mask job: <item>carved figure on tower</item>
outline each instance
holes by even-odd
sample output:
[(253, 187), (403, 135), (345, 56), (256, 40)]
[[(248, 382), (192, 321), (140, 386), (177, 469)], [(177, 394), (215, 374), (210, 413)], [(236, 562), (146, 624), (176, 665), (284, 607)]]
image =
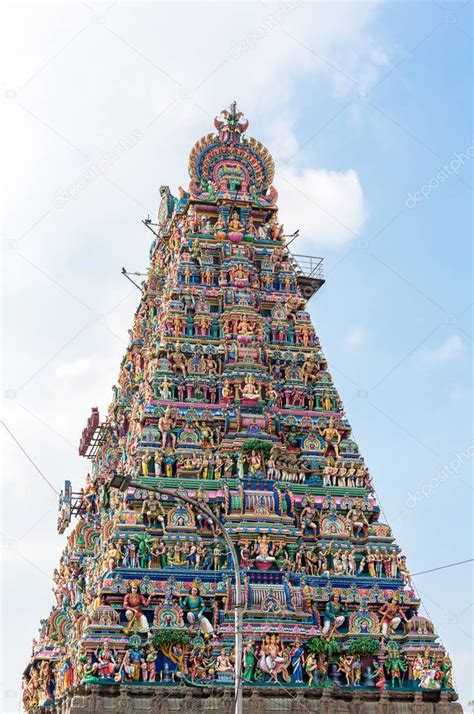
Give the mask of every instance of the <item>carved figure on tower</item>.
[(143, 608), (149, 606), (152, 597), (146, 597), (140, 593), (140, 583), (137, 579), (130, 583), (130, 592), (125, 597), (123, 603), (126, 618), (128, 623), (124, 630), (126, 634), (132, 631), (143, 633), (149, 632), (149, 624), (146, 616), (143, 612)]

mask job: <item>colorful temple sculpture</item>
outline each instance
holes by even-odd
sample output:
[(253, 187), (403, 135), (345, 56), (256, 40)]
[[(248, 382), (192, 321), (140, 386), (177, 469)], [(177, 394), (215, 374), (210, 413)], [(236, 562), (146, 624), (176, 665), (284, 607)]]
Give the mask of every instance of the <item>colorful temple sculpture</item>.
[[(162, 701), (167, 691), (182, 697), (190, 711), (204, 711), (188, 699), (221, 693), (231, 709), (236, 663), (234, 640), (235, 569), (239, 569), (243, 585), (243, 686), (245, 706), (255, 714), (266, 695), (297, 698), (293, 711), (352, 711), (347, 704), (319, 709), (312, 702), (365, 697), (377, 707), (362, 711), (387, 712), (397, 699), (415, 703), (399, 711), (432, 712), (457, 712), (450, 660), (427, 617), (422, 616), (405, 559), (389, 527), (381, 519), (369, 472), (357, 446), (306, 306), (323, 283), (320, 259), (291, 255), (279, 220), (272, 157), (264, 145), (244, 134), (248, 124), (234, 103), (215, 120), (216, 129), (193, 146), (189, 160), (190, 185), (175, 196), (163, 185), (157, 221), (143, 221), (154, 234), (149, 268), (110, 406), (103, 421), (95, 408), (81, 437), (80, 453), (91, 461), (84, 487), (74, 493), (68, 481), (61, 495), (58, 528), (61, 534), (74, 521), (54, 578), (55, 603), (40, 627), (23, 680), (24, 710), (103, 711), (83, 703), (99, 689), (117, 702), (107, 710), (128, 711), (119, 692), (133, 689), (153, 695), (158, 712), (168, 711)], [(114, 486), (125, 475), (136, 485), (118, 491)], [(222, 535), (228, 533), (239, 557), (236, 563)], [(179, 498), (184, 495), (207, 507), (202, 509)], [(172, 494), (150, 492), (152, 486), (167, 488)]]

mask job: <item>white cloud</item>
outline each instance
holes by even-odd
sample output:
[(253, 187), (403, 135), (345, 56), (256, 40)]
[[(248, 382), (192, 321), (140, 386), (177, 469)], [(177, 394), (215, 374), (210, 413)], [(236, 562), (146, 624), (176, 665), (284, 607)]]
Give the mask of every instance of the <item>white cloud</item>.
[(362, 346), (365, 342), (367, 337), (367, 331), (365, 327), (359, 326), (353, 326), (347, 331), (346, 338), (346, 342), (349, 347), (355, 350)]
[(278, 165), (279, 158), (285, 159), (291, 157), (299, 151), (297, 136), (296, 138), (293, 127), (293, 121), (288, 114), (277, 116), (273, 119), (269, 127), (269, 136), (268, 143), (271, 147), (275, 162)]
[(56, 368), (56, 376), (61, 377), (75, 377), (79, 376), (90, 370), (91, 364), (91, 358), (87, 357), (83, 357), (78, 359), (71, 362), (64, 363), (60, 365)]
[(287, 168), (278, 173), (277, 182), (279, 193), (280, 218), (285, 224), (288, 233), (300, 228), (299, 247), (305, 244), (319, 246), (333, 245), (338, 246), (357, 238), (367, 216), (362, 187), (357, 172), (352, 169), (342, 172), (323, 170), (306, 169), (299, 171)]
[(430, 364), (440, 364), (454, 360), (463, 352), (464, 346), (463, 340), (457, 335), (453, 335), (445, 339), (445, 341), (436, 348), (422, 350), (419, 354), (420, 359), (424, 362)]

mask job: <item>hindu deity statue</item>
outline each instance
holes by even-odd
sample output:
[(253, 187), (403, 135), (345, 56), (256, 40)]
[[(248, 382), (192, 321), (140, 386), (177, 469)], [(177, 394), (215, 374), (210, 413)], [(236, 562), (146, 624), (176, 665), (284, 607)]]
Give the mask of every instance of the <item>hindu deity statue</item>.
[(181, 603), (181, 607), (185, 610), (187, 622), (188, 622), (192, 629), (194, 629), (198, 626), (206, 638), (211, 638), (214, 634), (214, 630), (211, 623), (204, 614), (205, 610), (205, 604), (204, 600), (200, 594), (200, 586), (197, 582), (191, 583), (191, 588), (189, 594), (182, 598)]
[(333, 451), (337, 460), (339, 457), (339, 447), (342, 438), (341, 435), (334, 425), (334, 420), (331, 416), (327, 426), (318, 428), (319, 433), (323, 437), (325, 444), (324, 455), (327, 456)]
[(172, 431), (174, 424), (173, 420), (171, 416), (171, 407), (168, 406), (163, 414), (158, 421), (158, 426), (162, 436), (162, 440), (161, 447), (164, 449), (167, 445), (170, 440), (173, 446), (175, 446), (176, 438)]
[(391, 684), (392, 688), (402, 685), (402, 675), (408, 668), (407, 662), (400, 652), (396, 643), (392, 641), (387, 644), (388, 655), (385, 662), (385, 668), (391, 679)]
[(237, 339), (239, 343), (246, 344), (250, 342), (254, 339), (255, 335), (254, 330), (245, 315), (244, 315), (240, 321), (237, 330), (238, 334)]
[(141, 642), (140, 638), (136, 636), (131, 636), (129, 643), (129, 647), (124, 654), (119, 670), (115, 678), (136, 682), (142, 680), (147, 681), (147, 666), (144, 652), (141, 646)]
[(304, 663), (305, 672), (308, 677), (308, 686), (312, 686), (315, 682), (315, 674), (318, 670), (318, 662), (316, 656), (311, 652), (309, 652), (305, 659), (305, 665)]
[(248, 638), (244, 644), (243, 649), (243, 680), (249, 682), (253, 681), (255, 668), (256, 664), (256, 655), (255, 644), (252, 638)]
[(151, 596), (146, 597), (140, 593), (140, 583), (137, 579), (130, 583), (130, 592), (124, 597), (123, 605), (128, 623), (124, 630), (127, 635), (131, 630), (142, 633), (147, 633), (149, 630), (149, 624), (146, 616), (143, 612), (143, 608), (149, 606), (151, 600)]
[(219, 654), (216, 659), (216, 671), (219, 673), (227, 673), (233, 675), (234, 673), (234, 666), (232, 662), (230, 657), (225, 648), (222, 648)]
[(333, 592), (332, 597), (326, 605), (323, 618), (323, 635), (329, 638), (331, 638), (337, 630), (341, 628), (348, 616), (348, 611), (341, 601), (341, 595), (339, 590)]
[(381, 632), (383, 637), (386, 638), (395, 632), (402, 621), (407, 624), (409, 621), (400, 605), (400, 596), (398, 592), (394, 592), (389, 601), (382, 606), (378, 611), (381, 616)]
[(293, 680), (294, 684), (302, 684), (304, 681), (303, 676), (304, 654), (304, 647), (300, 639), (296, 638), (294, 645), (290, 652)]
[(97, 666), (97, 670), (99, 678), (113, 678), (114, 673), (117, 665), (116, 655), (110, 647), (109, 642), (106, 638), (101, 647), (96, 650)]
[(221, 397), (221, 401), (225, 403), (230, 403), (231, 400), (233, 396), (233, 393), (232, 386), (229, 380), (224, 380), (224, 382), (222, 388)]
[(251, 402), (258, 402), (261, 398), (261, 394), (259, 386), (256, 383), (255, 377), (251, 374), (248, 374), (245, 378), (244, 384), (241, 395), (244, 400)]
[(275, 557), (272, 555), (273, 551), (273, 547), (269, 540), (267, 535), (263, 533), (263, 535), (259, 537), (257, 541), (256, 552), (257, 554), (255, 559), (257, 567), (264, 569), (266, 569), (272, 565), (275, 561)]
[(319, 517), (316, 505), (316, 497), (312, 499), (306, 499), (300, 515), (300, 519), (302, 534), (308, 529), (312, 531), (315, 538), (316, 539), (318, 535), (319, 525)]
[(234, 210), (229, 221), (228, 226), (228, 234), (229, 240), (233, 243), (239, 243), (243, 238), (243, 234), (244, 228), (239, 218), (237, 211)]
[(291, 659), (283, 644), (277, 635), (266, 635), (260, 649), (260, 656), (258, 665), (261, 670), (270, 676), (273, 681), (277, 682), (280, 674), (285, 682), (289, 683), (291, 678), (288, 672), (288, 667)]
[(217, 240), (221, 240), (225, 239), (226, 235), (226, 225), (222, 214), (219, 214), (218, 218), (213, 227), (214, 236)]
[(162, 505), (155, 493), (151, 491), (143, 502), (141, 512), (143, 518), (146, 525), (152, 528), (157, 527), (158, 523), (161, 526), (163, 533), (166, 533), (166, 515)]
[(320, 366), (316, 359), (314, 354), (310, 353), (308, 357), (304, 361), (302, 370), (304, 377), (304, 384), (306, 385), (310, 382), (315, 380), (320, 370)]
[(249, 475), (259, 477), (263, 476), (263, 470), (262, 455), (253, 449), (247, 460), (248, 464)]
[(147, 675), (145, 680), (151, 682), (156, 682), (156, 663), (157, 653), (155, 648), (152, 643), (153, 642), (148, 642), (145, 647), (145, 653), (146, 671)]
[(367, 533), (369, 528), (369, 523), (359, 504), (359, 502), (355, 502), (352, 508), (348, 511), (347, 515), (347, 519), (350, 524), (352, 529), (352, 533), (354, 537), (360, 538), (364, 537)]

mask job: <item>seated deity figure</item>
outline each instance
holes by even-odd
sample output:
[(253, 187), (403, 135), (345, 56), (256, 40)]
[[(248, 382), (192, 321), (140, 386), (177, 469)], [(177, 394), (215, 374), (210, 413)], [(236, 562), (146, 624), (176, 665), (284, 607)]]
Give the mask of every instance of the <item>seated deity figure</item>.
[(122, 557), (121, 543), (120, 541), (117, 543), (111, 542), (106, 552), (105, 557), (105, 562), (106, 566), (109, 570), (113, 570), (117, 566), (120, 561)]
[(228, 673), (234, 673), (234, 668), (230, 657), (226, 652), (225, 648), (222, 648), (219, 655), (216, 659), (216, 668), (217, 672)]
[(130, 592), (125, 596), (123, 604), (125, 611), (125, 616), (128, 621), (128, 625), (124, 629), (125, 634), (128, 634), (131, 630), (142, 633), (147, 633), (149, 630), (149, 624), (145, 615), (142, 610), (143, 607), (148, 607), (152, 596), (146, 597), (140, 593), (140, 584), (138, 580), (133, 580), (130, 585)]
[(252, 216), (249, 216), (247, 223), (246, 230), (246, 234), (251, 236), (256, 237), (258, 236), (258, 232), (256, 227), (254, 223), (254, 220)]
[(348, 616), (348, 611), (341, 602), (340, 592), (337, 590), (333, 592), (332, 599), (327, 603), (323, 618), (323, 628), (322, 632), (324, 636), (330, 636), (344, 624), (344, 622)]
[(171, 355), (171, 358), (174, 371), (178, 374), (179, 372), (185, 378), (187, 374), (186, 364), (186, 360), (184, 356), (181, 352), (177, 351)]
[(143, 502), (141, 511), (143, 519), (146, 525), (150, 527), (156, 527), (159, 523), (164, 533), (166, 533), (165, 516), (165, 512), (161, 503), (156, 496), (155, 492), (151, 491)]
[(238, 325), (237, 331), (238, 333), (237, 339), (239, 343), (247, 343), (251, 341), (254, 337), (254, 330), (249, 322), (245, 316), (243, 316)]
[[(213, 518), (202, 510), (196, 508), (196, 522), (198, 527), (201, 531), (208, 529), (215, 535), (216, 531), (216, 527)], [(207, 499), (206, 492), (200, 489), (196, 492), (195, 499), (198, 504), (202, 504), (207, 505)]]
[(283, 239), (283, 234), (284, 228), (283, 224), (279, 225), (276, 214), (273, 214), (268, 223), (269, 232), (271, 240), (279, 241)]
[(95, 653), (98, 663), (97, 671), (100, 678), (111, 678), (114, 674), (117, 662), (116, 661), (116, 655), (109, 645), (109, 639), (104, 639), (102, 648), (98, 648)]
[(226, 236), (226, 226), (222, 214), (219, 214), (218, 218), (216, 222), (213, 227), (213, 231), (215, 236), (217, 240), (223, 240)]
[(230, 231), (239, 232), (243, 231), (243, 226), (238, 216), (238, 212), (234, 210), (229, 221), (229, 222), (228, 226)]
[(85, 487), (81, 491), (81, 505), (84, 506), (86, 513), (97, 513), (97, 495), (94, 483), (89, 473), (86, 478), (86, 483)]
[(256, 563), (264, 563), (266, 564), (275, 562), (275, 557), (272, 555), (273, 549), (271, 545), (268, 540), (268, 536), (264, 534), (258, 540), (256, 550), (257, 554), (256, 559)]
[(242, 391), (242, 398), (247, 401), (257, 403), (261, 397), (260, 388), (256, 385), (254, 375), (248, 374), (245, 378), (244, 385)]
[(257, 451), (253, 450), (247, 460), (248, 464), (249, 475), (256, 476), (263, 476), (263, 472), (262, 457)]
[(186, 230), (192, 233), (196, 233), (199, 227), (199, 220), (197, 215), (193, 209), (190, 209), (187, 214), (186, 219)]
[(228, 231), (227, 235), (231, 243), (235, 244), (239, 244), (243, 240), (244, 236), (244, 228), (239, 218), (237, 211), (234, 210), (229, 221), (228, 226)]
[(205, 603), (200, 594), (200, 587), (197, 582), (192, 583), (190, 593), (181, 600), (181, 606), (186, 612), (186, 618), (193, 631), (198, 625), (207, 640), (215, 634), (211, 623), (204, 615), (205, 609)]

